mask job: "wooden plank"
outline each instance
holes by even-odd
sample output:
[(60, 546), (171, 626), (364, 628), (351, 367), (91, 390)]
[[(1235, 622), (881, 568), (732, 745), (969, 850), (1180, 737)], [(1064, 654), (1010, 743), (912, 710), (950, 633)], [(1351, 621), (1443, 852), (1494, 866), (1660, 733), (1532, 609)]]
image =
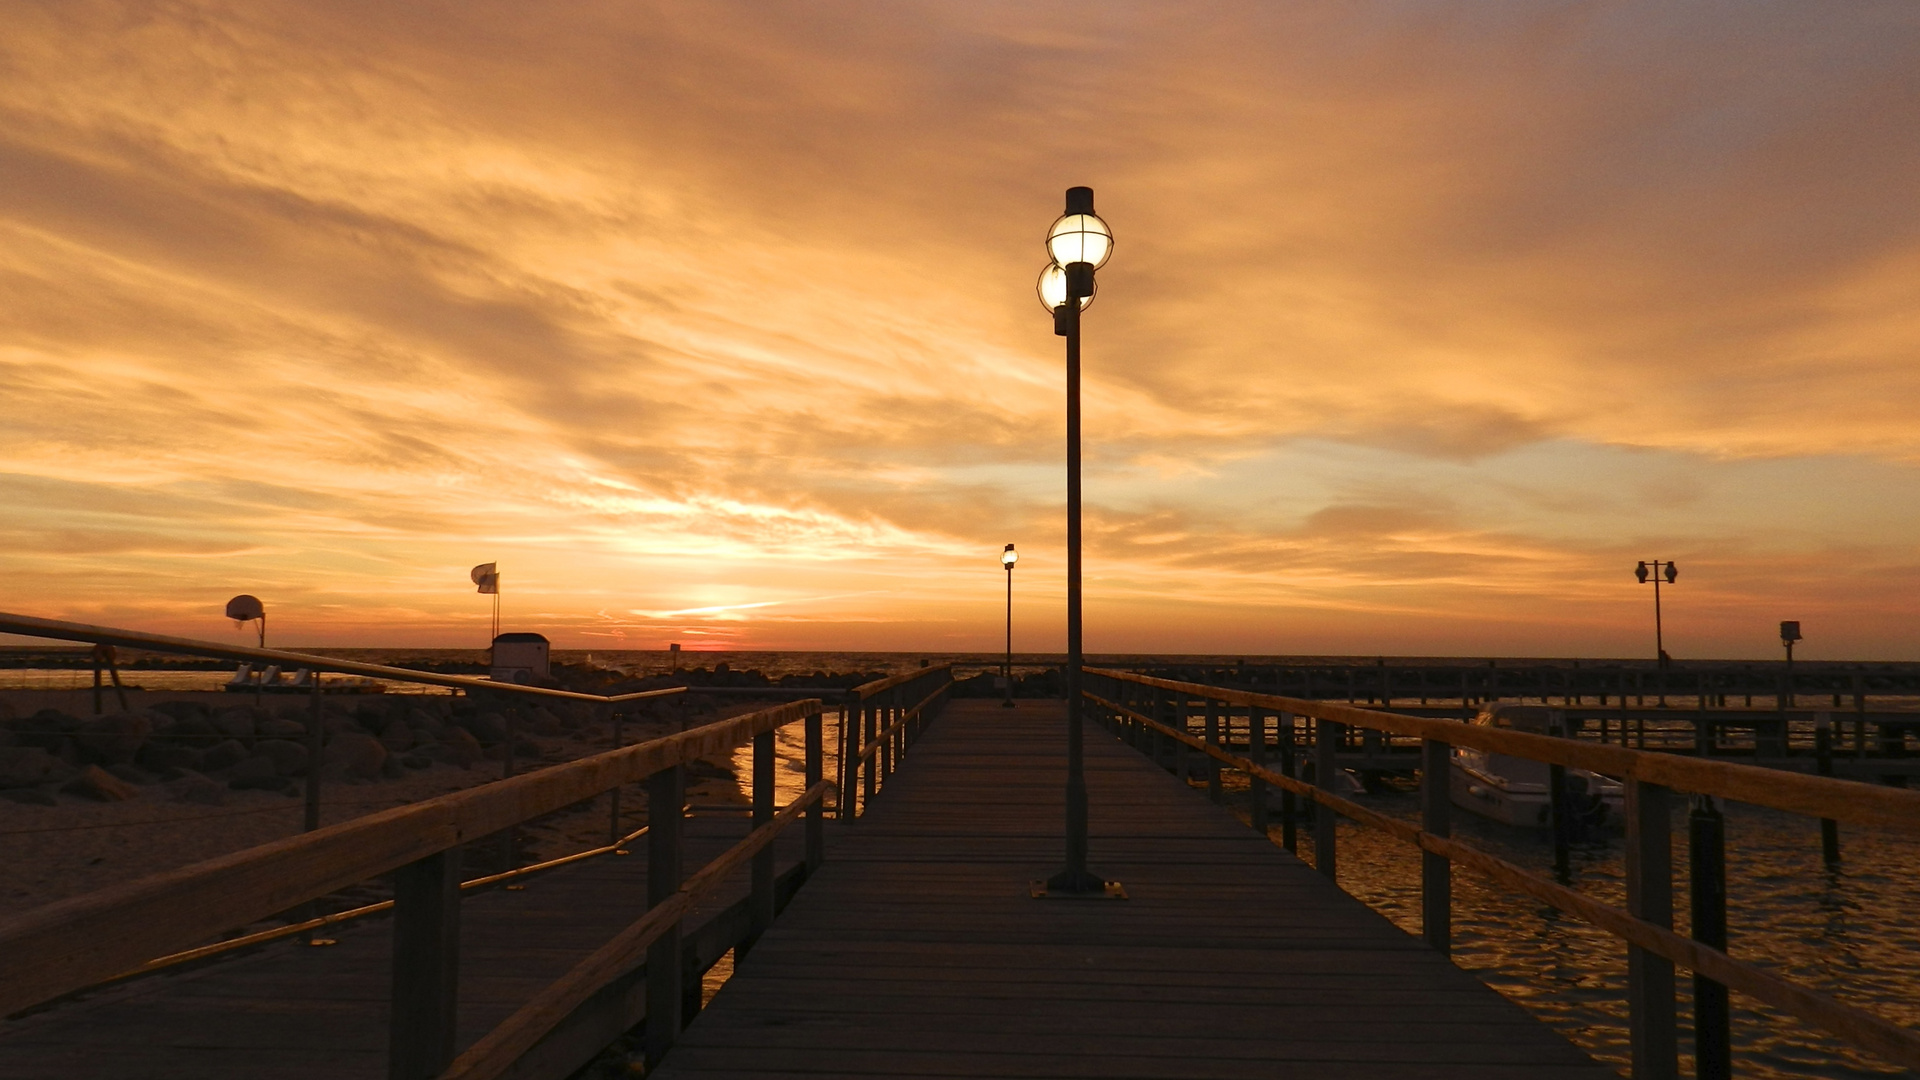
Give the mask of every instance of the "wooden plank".
[(867, 815), (848, 827), (829, 859), (652, 1074), (664, 1078), (719, 1076), (1348, 1077), (1600, 1077), (1612, 1075), (1515, 1006), (1121, 743), (1090, 731), (1086, 746), (1094, 866), (1127, 884), (1128, 901), (1033, 901), (1025, 882), (1048, 872), (1058, 856), (1063, 713), (1058, 703), (1023, 703), (1015, 711), (961, 700), (928, 729)]

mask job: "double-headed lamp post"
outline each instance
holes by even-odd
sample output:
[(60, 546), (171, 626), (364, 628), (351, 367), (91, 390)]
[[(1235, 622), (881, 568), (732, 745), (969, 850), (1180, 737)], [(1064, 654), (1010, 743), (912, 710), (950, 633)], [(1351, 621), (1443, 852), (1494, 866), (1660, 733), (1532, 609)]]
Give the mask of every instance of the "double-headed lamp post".
[(1660, 584), (1663, 577), (1669, 585), (1677, 580), (1677, 567), (1673, 561), (1656, 560), (1638, 562), (1635, 571), (1636, 579), (1644, 585), (1651, 577), (1654, 587), (1656, 626), (1656, 658), (1659, 677), (1659, 705), (1665, 708), (1666, 673), (1671, 660), (1664, 649), (1660, 593)]
[(1006, 572), (1006, 650), (1003, 668), (1003, 679), (1006, 691), (1003, 708), (1015, 708), (1011, 670), (1012, 581), (1012, 572), (1018, 560), (1018, 556), (1013, 543), (1007, 543), (1001, 557), (1001, 562)]
[(1082, 565), (1080, 423), (1080, 317), (1095, 295), (1095, 271), (1108, 260), (1114, 243), (1109, 227), (1094, 212), (1092, 188), (1076, 187), (1066, 190), (1065, 211), (1049, 229), (1045, 244), (1051, 257), (1037, 282), (1041, 302), (1054, 316), (1055, 334), (1066, 338), (1068, 614), (1065, 683), (1067, 713), (1066, 866), (1044, 882), (1035, 882), (1032, 891), (1035, 897), (1125, 897), (1123, 889), (1088, 870), (1088, 802), (1084, 775), (1081, 682), (1082, 654)]

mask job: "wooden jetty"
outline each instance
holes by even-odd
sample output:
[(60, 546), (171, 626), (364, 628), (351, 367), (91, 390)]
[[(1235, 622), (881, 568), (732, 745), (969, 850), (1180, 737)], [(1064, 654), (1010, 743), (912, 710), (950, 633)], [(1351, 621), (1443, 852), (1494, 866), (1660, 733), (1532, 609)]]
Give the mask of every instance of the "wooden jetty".
[(839, 835), (826, 863), (683, 1035), (657, 1075), (664, 1077), (910, 1076), (938, 1077), (1407, 1077), (1613, 1077), (1541, 1023), (1123, 744), (1099, 735), (1086, 745), (1094, 864), (1126, 887), (1127, 900), (1032, 899), (1028, 883), (1052, 872), (1061, 855), (1064, 702), (955, 702), (919, 740), (865, 814)]
[[(0, 923), (0, 1076), (380, 1076), (396, 1080), (563, 1080), (617, 1040), (642, 1048), (651, 1075), (1130, 1076), (1608, 1076), (1610, 1072), (1447, 961), (1456, 868), (1557, 908), (1617, 937), (1626, 953), (1633, 1076), (1647, 1080), (1679, 1077), (1676, 970), (1692, 972), (1696, 1078), (1730, 1077), (1728, 994), (1748, 996), (1906, 1067), (1920, 1069), (1920, 1033), (1729, 954), (1724, 838), (1715, 800), (1737, 800), (1819, 818), (1827, 841), (1854, 823), (1920, 834), (1920, 792), (1739, 763), (1101, 669), (1082, 673), (1093, 868), (1125, 885), (1126, 898), (1035, 897), (1064, 854), (1064, 702), (950, 702), (952, 671), (935, 667), (869, 683), (832, 702), (804, 699), (357, 819), (52, 905)], [(1625, 793), (1626, 906), (1617, 908), (1451, 836), (1448, 761), (1456, 746), (1546, 763), (1555, 822), (1562, 818), (1570, 769), (1619, 779)], [(527, 881), (522, 892), (463, 897), (461, 847), (636, 783), (648, 792), (646, 857), (605, 858)], [(102, 990), (113, 977), (353, 884), (391, 877), (392, 916), (328, 951), (284, 945)], [(1407, 935), (1337, 889), (1335, 815), (1407, 843), (1421, 853), (1421, 938)], [(433, 682), (471, 693), (572, 697), (614, 709), (610, 699), (0, 614), (0, 630)], [(1390, 818), (1335, 789), (1342, 758), (1369, 741), (1419, 754), (1421, 821)], [(751, 818), (717, 825), (684, 815), (687, 767), (751, 744)], [(1689, 928), (1675, 933), (1672, 810), (1687, 795)], [(799, 785), (777, 783), (776, 734), (804, 729)], [(1247, 777), (1251, 829), (1221, 807), (1223, 769)], [(701, 975), (731, 951), (735, 975), (702, 1011)], [(1297, 823), (1314, 829), (1312, 868), (1290, 854)]]

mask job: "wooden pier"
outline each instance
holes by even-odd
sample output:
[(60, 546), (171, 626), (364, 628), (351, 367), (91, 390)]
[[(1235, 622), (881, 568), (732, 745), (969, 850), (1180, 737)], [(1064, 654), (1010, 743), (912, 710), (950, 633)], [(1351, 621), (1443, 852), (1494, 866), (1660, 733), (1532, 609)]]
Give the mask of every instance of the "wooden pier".
[(828, 860), (665, 1058), (660, 1077), (906, 1076), (1157, 1077), (1612, 1077), (1544, 1025), (1120, 742), (1093, 732), (1086, 743), (1094, 866), (1126, 888), (1127, 900), (1032, 899), (1028, 883), (1052, 872), (1061, 858), (1064, 702), (956, 702), (924, 733), (869, 809), (837, 838)]

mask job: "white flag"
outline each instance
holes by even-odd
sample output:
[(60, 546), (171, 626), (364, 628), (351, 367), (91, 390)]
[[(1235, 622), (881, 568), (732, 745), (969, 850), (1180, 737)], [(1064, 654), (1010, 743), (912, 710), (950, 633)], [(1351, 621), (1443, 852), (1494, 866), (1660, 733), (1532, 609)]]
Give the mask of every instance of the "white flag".
[(477, 592), (484, 594), (499, 593), (499, 576), (496, 563), (488, 563), (475, 566), (470, 573), (471, 580), (478, 586)]

